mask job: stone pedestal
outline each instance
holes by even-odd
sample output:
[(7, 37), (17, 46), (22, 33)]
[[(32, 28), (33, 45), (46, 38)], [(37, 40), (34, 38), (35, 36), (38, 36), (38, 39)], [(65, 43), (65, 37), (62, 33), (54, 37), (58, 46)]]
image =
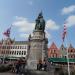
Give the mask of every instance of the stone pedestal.
[(28, 68), (30, 69), (34, 69), (32, 70), (37, 69), (37, 64), (40, 59), (43, 60), (45, 59), (43, 58), (47, 58), (47, 45), (48, 41), (46, 37), (45, 36), (45, 32), (43, 32), (40, 30), (35, 31), (37, 30), (33, 31), (33, 36), (29, 37), (29, 46), (30, 44), (29, 48), (30, 46), (29, 51), (29, 55), (27, 63), (28, 63)]

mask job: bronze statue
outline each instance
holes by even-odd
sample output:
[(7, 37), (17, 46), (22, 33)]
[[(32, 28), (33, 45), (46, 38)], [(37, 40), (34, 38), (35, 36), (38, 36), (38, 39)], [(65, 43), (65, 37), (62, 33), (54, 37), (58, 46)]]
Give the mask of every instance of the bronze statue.
[(35, 30), (39, 30), (44, 31), (45, 29), (45, 19), (44, 21), (43, 17), (41, 12), (36, 20)]

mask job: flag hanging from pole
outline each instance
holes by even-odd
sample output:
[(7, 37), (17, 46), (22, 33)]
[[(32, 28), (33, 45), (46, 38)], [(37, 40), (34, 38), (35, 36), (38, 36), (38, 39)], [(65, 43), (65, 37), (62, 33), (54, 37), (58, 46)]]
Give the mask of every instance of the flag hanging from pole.
[(10, 37), (10, 33), (11, 27), (9, 28), (3, 33), (6, 37)]
[(62, 36), (63, 43), (64, 42), (67, 32), (66, 22), (65, 24), (64, 22), (64, 28)]

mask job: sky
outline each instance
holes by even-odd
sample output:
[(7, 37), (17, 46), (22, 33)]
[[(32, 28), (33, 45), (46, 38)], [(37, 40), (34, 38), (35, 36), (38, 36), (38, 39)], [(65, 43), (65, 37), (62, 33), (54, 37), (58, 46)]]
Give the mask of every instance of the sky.
[(62, 42), (62, 35), (64, 23), (66, 22), (67, 32), (67, 37), (65, 41), (65, 45), (69, 44), (70, 42), (75, 48), (75, 0), (0, 0), (0, 41), (3, 38), (7, 38), (3, 35), (3, 31), (4, 33), (12, 24), (11, 32), (11, 36), (10, 36), (13, 40), (15, 37), (15, 40), (23, 41), (27, 41), (28, 39), (29, 34), (32, 34), (33, 31), (35, 26), (35, 21), (39, 13), (42, 11), (44, 19), (45, 19), (46, 23), (45, 32), (46, 32), (46, 36), (48, 39), (48, 46), (50, 46), (52, 42), (56, 42), (54, 43), (59, 47), (61, 46)]

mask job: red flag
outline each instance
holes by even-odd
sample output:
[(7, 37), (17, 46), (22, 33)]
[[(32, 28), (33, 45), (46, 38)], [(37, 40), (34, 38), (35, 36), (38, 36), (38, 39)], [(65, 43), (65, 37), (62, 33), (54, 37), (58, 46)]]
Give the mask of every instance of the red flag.
[(64, 23), (64, 28), (62, 36), (63, 43), (65, 38), (65, 37), (67, 33), (66, 23)]
[(6, 37), (10, 37), (10, 33), (11, 27), (9, 28), (3, 33)]

